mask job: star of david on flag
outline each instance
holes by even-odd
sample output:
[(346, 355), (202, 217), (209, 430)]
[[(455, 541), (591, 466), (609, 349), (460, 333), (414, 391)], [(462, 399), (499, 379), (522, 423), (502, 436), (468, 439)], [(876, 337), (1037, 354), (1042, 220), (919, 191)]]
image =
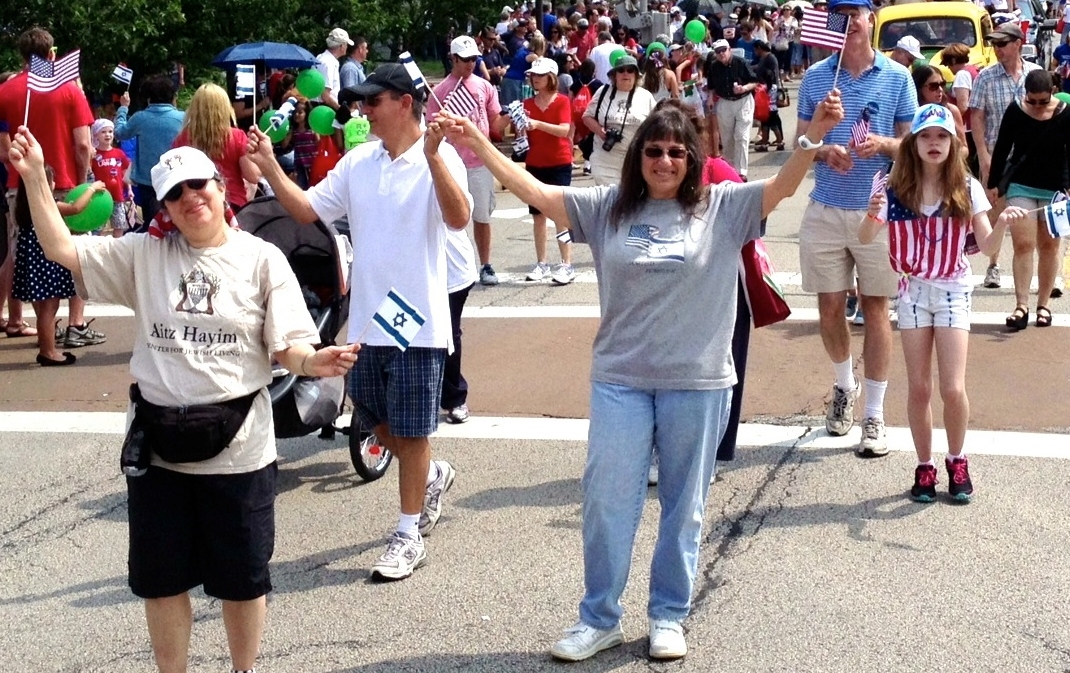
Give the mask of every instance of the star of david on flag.
[(371, 320), (403, 351), (407, 349), (426, 321), (424, 317), (414, 306), (392, 287), (378, 308)]
[(625, 240), (625, 245), (643, 250), (648, 258), (653, 259), (684, 262), (684, 243), (682, 239), (678, 240), (665, 239), (660, 237), (658, 228), (650, 225), (632, 225)]
[(1070, 218), (1067, 211), (1070, 201), (1065, 200), (1065, 195), (1062, 200), (1054, 201), (1044, 209), (1044, 214), (1046, 223), (1051, 236), (1057, 238), (1070, 236)]

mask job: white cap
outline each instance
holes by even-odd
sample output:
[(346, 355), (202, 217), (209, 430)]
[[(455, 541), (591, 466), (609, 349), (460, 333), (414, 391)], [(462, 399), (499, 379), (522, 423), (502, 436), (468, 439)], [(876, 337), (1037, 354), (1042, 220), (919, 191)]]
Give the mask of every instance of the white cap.
[(896, 49), (902, 49), (916, 59), (923, 59), (925, 58), (920, 48), (920, 42), (915, 36), (907, 35), (898, 40), (895, 46)]
[(720, 49), (724, 48), (725, 49), (729, 49), (730, 45), (727, 40), (721, 39), (715, 41), (712, 45), (712, 50), (715, 52)]
[(681, 13), (681, 10), (679, 6), (673, 6), (669, 11), (670, 14), (677, 14)]
[(102, 118), (94, 121), (91, 127), (91, 139), (94, 147), (99, 147), (96, 136), (97, 134), (106, 129), (114, 129), (114, 123), (107, 119)]
[(507, 14), (511, 14), (514, 12), (514, 8), (508, 5), (507, 5), (502, 8), (502, 13)]
[(552, 74), (556, 76), (559, 72), (557, 63), (553, 59), (542, 57), (533, 60), (527, 74), (540, 75)]
[(450, 54), (463, 58), (477, 57), (482, 53), (473, 38), (467, 35), (463, 35), (452, 40), (450, 47)]
[(348, 32), (341, 28), (334, 28), (329, 34), (326, 39), (326, 43), (328, 47), (332, 48), (344, 45), (352, 46), (354, 43), (349, 37)]
[(175, 186), (188, 180), (211, 179), (217, 175), (217, 169), (214, 163), (208, 156), (198, 149), (188, 146), (183, 146), (169, 150), (161, 156), (159, 161), (151, 170), (151, 177), (152, 185), (158, 201), (163, 201), (166, 194)]

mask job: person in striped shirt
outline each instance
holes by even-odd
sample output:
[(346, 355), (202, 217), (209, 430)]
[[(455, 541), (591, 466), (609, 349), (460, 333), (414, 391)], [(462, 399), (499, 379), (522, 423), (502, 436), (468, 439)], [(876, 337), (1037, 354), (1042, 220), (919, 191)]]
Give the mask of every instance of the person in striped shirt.
[(898, 320), (908, 379), (908, 419), (918, 459), (911, 496), (916, 502), (934, 502), (936, 494), (937, 472), (932, 460), (931, 361), (935, 347), (949, 454), (945, 461), (949, 479), (949, 494), (955, 501), (968, 502), (973, 492), (964, 445), (969, 409), (965, 383), (972, 287), (966, 253), (979, 250), (987, 255), (999, 248), (1009, 225), (1028, 217), (1024, 209), (1010, 205), (991, 226), (987, 214), (990, 204), (982, 185), (968, 173), (954, 119), (946, 107), (927, 103), (914, 116), (910, 135), (903, 142), (885, 189), (876, 189), (859, 229), (859, 242), (869, 243), (887, 226), (891, 268), (902, 276), (897, 302)]

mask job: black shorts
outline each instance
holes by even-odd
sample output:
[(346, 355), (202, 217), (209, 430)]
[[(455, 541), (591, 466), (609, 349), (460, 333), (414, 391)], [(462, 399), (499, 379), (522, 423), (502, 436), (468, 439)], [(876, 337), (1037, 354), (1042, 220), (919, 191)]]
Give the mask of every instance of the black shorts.
[(273, 553), (275, 536), (274, 505), (277, 464), (273, 463), (255, 472), (217, 475), (191, 475), (153, 466), (141, 477), (128, 477), (130, 547), (129, 552), (129, 584), (134, 594), (142, 598), (162, 598), (181, 594), (202, 584), (207, 595), (223, 600), (244, 601), (259, 598), (271, 591), (268, 563)]
[[(538, 167), (526, 166), (528, 172), (541, 182), (545, 184), (565, 187), (570, 186), (573, 168), (571, 164), (553, 167)], [(529, 214), (536, 215), (542, 214), (539, 210), (533, 206), (529, 206)]]

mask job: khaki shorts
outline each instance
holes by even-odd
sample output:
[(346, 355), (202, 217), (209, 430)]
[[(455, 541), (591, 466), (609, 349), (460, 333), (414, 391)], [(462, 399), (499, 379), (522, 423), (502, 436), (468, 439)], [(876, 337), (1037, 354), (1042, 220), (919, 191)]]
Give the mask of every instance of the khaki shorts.
[(489, 169), (484, 166), (467, 169), (468, 183), (468, 188), (473, 200), (472, 217), (473, 222), (490, 223), (492, 214), (496, 205), (496, 201), (494, 193), (494, 178)]
[(898, 275), (892, 270), (889, 255), (887, 231), (883, 229), (874, 241), (868, 244), (860, 244), (858, 234), (866, 210), (848, 210), (831, 207), (811, 200), (804, 213), (800, 230), (800, 262), (803, 292), (828, 293), (845, 291), (854, 287), (857, 272), (859, 292), (864, 296), (896, 297), (898, 287)]

